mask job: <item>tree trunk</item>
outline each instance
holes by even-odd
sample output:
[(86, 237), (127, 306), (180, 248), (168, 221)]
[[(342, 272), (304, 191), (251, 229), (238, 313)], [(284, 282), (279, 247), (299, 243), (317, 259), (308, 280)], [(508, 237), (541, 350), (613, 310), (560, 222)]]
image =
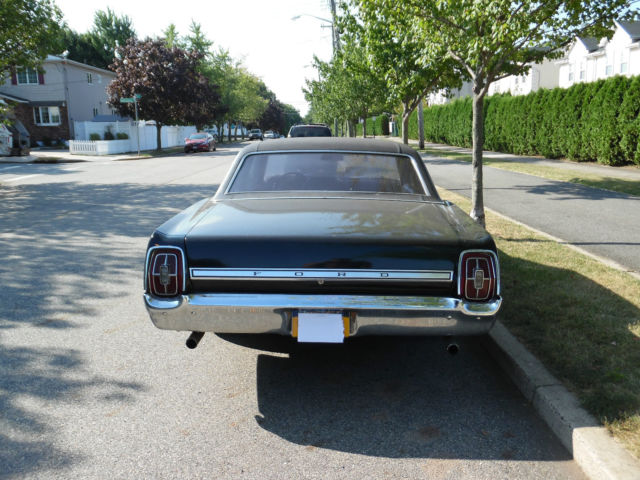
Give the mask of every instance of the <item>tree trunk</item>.
[(363, 118), (363, 122), (362, 124), (363, 128), (363, 132), (362, 137), (365, 138), (366, 138), (366, 134), (367, 130), (366, 128), (367, 122), (366, 114)]
[(347, 120), (347, 136), (350, 138), (354, 136), (353, 131), (353, 123), (351, 120)]
[(424, 149), (425, 140), (424, 133), (424, 120), (423, 103), (423, 99), (420, 99), (418, 106), (418, 122), (419, 144), (419, 149)]
[(161, 132), (162, 126), (160, 123), (156, 122), (156, 129), (157, 145), (156, 150), (159, 151), (161, 150)]
[(229, 120), (227, 120), (228, 134), (228, 141), (230, 142), (232, 141), (231, 132), (231, 121)]
[(407, 101), (402, 103), (403, 110), (402, 115), (402, 134), (403, 144), (408, 145), (409, 133), (409, 123), (410, 113)]
[(479, 225), (485, 226), (485, 216), (483, 200), (483, 175), (482, 168), (484, 137), (483, 103), (484, 95), (481, 88), (475, 80), (473, 90), (472, 121), (472, 205), (470, 215)]

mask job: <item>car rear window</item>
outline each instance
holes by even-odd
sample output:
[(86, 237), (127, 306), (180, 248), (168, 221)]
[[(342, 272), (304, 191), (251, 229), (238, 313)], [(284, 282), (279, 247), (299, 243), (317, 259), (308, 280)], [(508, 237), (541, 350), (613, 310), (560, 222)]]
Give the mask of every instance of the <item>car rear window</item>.
[(403, 156), (350, 152), (282, 152), (253, 154), (244, 158), (227, 192), (234, 193), (284, 191), (298, 191), (365, 192), (426, 195), (425, 188), (411, 158)]
[(290, 137), (322, 137), (331, 136), (331, 131), (328, 127), (322, 126), (300, 126), (298, 127), (292, 127), (290, 133)]
[(207, 138), (207, 135), (205, 134), (193, 134), (188, 138), (193, 139), (203, 139)]

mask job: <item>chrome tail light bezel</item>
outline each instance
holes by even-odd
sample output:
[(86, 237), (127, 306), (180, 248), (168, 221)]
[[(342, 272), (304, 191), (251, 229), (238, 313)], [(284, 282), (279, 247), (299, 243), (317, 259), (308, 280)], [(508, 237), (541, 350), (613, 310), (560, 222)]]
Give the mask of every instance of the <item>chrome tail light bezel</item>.
[[(152, 295), (159, 297), (173, 297), (182, 294), (186, 289), (187, 274), (186, 263), (186, 258), (183, 248), (170, 245), (161, 245), (149, 248), (147, 252), (145, 264), (144, 277), (144, 291)], [(159, 292), (155, 291), (151, 278), (151, 274), (152, 262), (161, 254), (175, 255), (177, 268), (176, 273), (177, 277), (175, 290), (167, 293)]]
[[(459, 255), (458, 272), (458, 295), (463, 299), (475, 302), (487, 302), (499, 296), (500, 294), (500, 270), (498, 258), (495, 252), (491, 250), (465, 250)], [(467, 277), (467, 268), (468, 262), (473, 260), (481, 260), (487, 262), (490, 271), (494, 274), (489, 276), (490, 285), (486, 296), (473, 296), (468, 294), (467, 282), (474, 282), (473, 276)]]

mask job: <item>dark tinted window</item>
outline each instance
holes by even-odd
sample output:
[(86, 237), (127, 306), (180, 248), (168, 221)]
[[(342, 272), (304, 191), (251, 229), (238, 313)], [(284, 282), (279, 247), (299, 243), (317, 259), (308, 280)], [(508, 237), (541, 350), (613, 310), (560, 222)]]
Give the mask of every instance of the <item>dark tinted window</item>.
[(267, 153), (250, 155), (245, 158), (229, 189), (229, 193), (263, 192), (268, 191), (304, 191), (365, 192), (425, 195), (425, 191), (412, 161), (409, 157), (400, 156), (351, 152), (293, 152), (289, 153)]
[(328, 127), (324, 126), (295, 126), (291, 128), (290, 133), (289, 132), (290, 137), (328, 137), (332, 136), (331, 131)]

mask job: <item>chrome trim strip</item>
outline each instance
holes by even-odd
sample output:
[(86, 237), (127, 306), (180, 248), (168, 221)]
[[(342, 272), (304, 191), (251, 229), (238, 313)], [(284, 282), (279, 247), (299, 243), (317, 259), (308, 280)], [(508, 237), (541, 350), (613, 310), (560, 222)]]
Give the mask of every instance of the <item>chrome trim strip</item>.
[(158, 245), (150, 248), (147, 251), (145, 263), (143, 284), (144, 286), (144, 291), (147, 292), (148, 291), (147, 278), (148, 276), (149, 262), (152, 252), (158, 249), (173, 249), (181, 251), (182, 262), (183, 280), (182, 291), (186, 290), (187, 273), (186, 264), (186, 256), (184, 250), (180, 247), (175, 246), (171, 245)]
[[(238, 173), (245, 161), (249, 156), (258, 155), (283, 154), (290, 153), (294, 154), (301, 153), (329, 153), (360, 154), (399, 157), (404, 157), (409, 158), (419, 180), (423, 188), (424, 193), (423, 196), (432, 197), (437, 196), (437, 192), (431, 192), (419, 170), (416, 165), (416, 160), (413, 156), (404, 153), (400, 153), (365, 151), (331, 149), (315, 150), (302, 150), (289, 150), (257, 151), (247, 153), (240, 161), (227, 184), (223, 195), (230, 195), (229, 191), (235, 180)], [(237, 192), (240, 193), (254, 193), (252, 192)]]
[(276, 268), (254, 269), (199, 268), (190, 268), (190, 278), (194, 280), (211, 279), (280, 280), (319, 279), (326, 280), (350, 280), (354, 279), (363, 280), (404, 280), (426, 282), (453, 282), (453, 271), (423, 270), (383, 270), (354, 269), (336, 270), (314, 269), (280, 269)]
[(220, 307), (238, 313), (244, 310), (254, 311), (258, 309), (307, 309), (314, 310), (323, 309), (356, 311), (365, 310), (413, 311), (419, 312), (438, 311), (446, 312), (457, 311), (470, 316), (491, 316), (496, 314), (503, 300), (499, 297), (491, 302), (471, 302), (449, 297), (381, 296), (359, 295), (318, 295), (296, 294), (262, 294), (240, 293), (204, 293), (184, 295), (166, 299), (144, 294), (146, 305), (155, 309), (167, 310), (174, 309), (183, 304), (199, 307)]

